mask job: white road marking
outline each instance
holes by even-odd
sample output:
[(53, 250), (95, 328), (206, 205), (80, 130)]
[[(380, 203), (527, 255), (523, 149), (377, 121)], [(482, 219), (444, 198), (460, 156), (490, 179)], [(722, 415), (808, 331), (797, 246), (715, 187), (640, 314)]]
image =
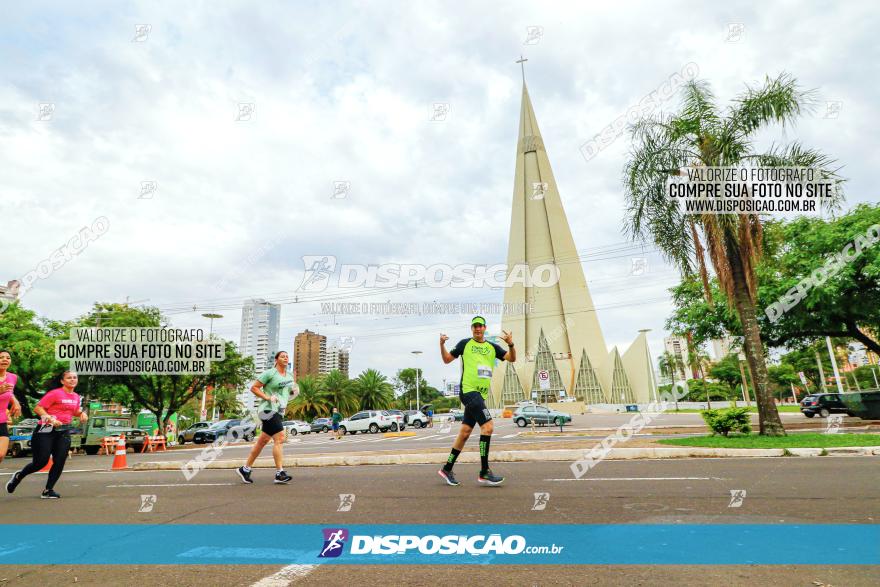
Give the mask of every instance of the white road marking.
[(544, 479), (544, 481), (643, 481), (680, 480), (723, 480), (723, 478), (711, 477), (634, 477), (612, 478), (584, 477), (582, 478), (568, 478)]
[(288, 565), (272, 575), (268, 576), (253, 584), (251, 587), (285, 587), (299, 579), (308, 575), (318, 565)]
[(241, 483), (175, 483), (171, 484), (131, 484), (109, 485), (105, 487), (112, 488), (132, 488), (155, 487), (182, 487), (205, 486), (225, 486), (238, 485)]
[(512, 433), (514, 434), (509, 434), (501, 437), (502, 439), (506, 439), (518, 436), (520, 434), (518, 433)]

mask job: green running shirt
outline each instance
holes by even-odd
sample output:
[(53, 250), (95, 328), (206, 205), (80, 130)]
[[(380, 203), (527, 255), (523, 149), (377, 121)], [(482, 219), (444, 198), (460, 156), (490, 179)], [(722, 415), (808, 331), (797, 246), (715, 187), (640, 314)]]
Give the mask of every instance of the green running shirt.
[(455, 358), (461, 357), (461, 373), (460, 388), (462, 394), (474, 391), (479, 391), (485, 400), (488, 396), (493, 370), (496, 359), (502, 360), (507, 351), (498, 345), (487, 341), (481, 343), (471, 338), (460, 341), (450, 353)]

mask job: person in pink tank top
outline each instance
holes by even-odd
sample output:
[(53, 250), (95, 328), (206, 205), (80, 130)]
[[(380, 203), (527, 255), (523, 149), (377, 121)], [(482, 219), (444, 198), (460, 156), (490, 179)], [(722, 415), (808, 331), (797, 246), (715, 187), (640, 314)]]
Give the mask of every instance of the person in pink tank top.
[(8, 416), (7, 412), (10, 412), (13, 417), (17, 417), (21, 415), (21, 405), (15, 397), (14, 392), (18, 378), (15, 374), (8, 371), (11, 364), (11, 353), (4, 349), (0, 349), (0, 463), (5, 458), (9, 445)]
[(32, 435), (31, 445), (34, 459), (20, 471), (13, 474), (6, 486), (7, 492), (11, 494), (25, 477), (44, 468), (52, 458), (52, 465), (47, 476), (46, 487), (40, 496), (44, 499), (56, 499), (61, 497), (53, 489), (61, 475), (71, 446), (70, 425), (74, 417), (78, 417), (84, 424), (87, 420), (87, 415), (80, 407), (81, 398), (75, 391), (78, 380), (77, 374), (66, 369), (58, 379), (59, 386), (46, 393), (34, 409), (35, 413), (40, 416), (41, 422)]

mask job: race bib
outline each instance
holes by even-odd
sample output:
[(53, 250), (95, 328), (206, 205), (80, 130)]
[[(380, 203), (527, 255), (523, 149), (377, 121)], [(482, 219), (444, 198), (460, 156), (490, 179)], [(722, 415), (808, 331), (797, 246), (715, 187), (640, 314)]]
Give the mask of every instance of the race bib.
[(490, 367), (481, 365), (477, 367), (477, 376), (480, 378), (492, 378), (492, 370)]

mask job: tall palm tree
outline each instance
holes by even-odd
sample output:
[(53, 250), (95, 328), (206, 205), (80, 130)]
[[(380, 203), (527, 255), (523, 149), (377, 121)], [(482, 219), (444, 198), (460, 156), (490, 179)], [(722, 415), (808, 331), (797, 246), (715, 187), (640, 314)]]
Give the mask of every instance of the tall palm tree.
[(238, 399), (238, 394), (236, 389), (226, 386), (222, 386), (213, 390), (213, 398), (214, 404), (221, 415), (229, 417), (236, 417), (240, 415), (244, 412), (244, 408)]
[(323, 378), (323, 388), (325, 389), (328, 400), (332, 407), (336, 407), (341, 414), (351, 414), (358, 410), (358, 398), (354, 388), (353, 382), (346, 377), (341, 371), (334, 369)]
[[(735, 309), (743, 329), (745, 353), (755, 379), (761, 435), (785, 435), (769, 386), (765, 355), (756, 315), (757, 280), (754, 268), (762, 253), (762, 220), (755, 214), (686, 215), (666, 194), (667, 180), (682, 169), (693, 166), (735, 166), (746, 163), (764, 166), (794, 166), (821, 169), (836, 185), (842, 181), (832, 168), (833, 160), (819, 152), (795, 143), (785, 146), (772, 146), (765, 153), (755, 153), (753, 142), (756, 132), (773, 123), (790, 124), (813, 104), (811, 93), (800, 90), (792, 77), (784, 73), (773, 79), (767, 77), (762, 87), (748, 87), (724, 113), (716, 106), (714, 96), (706, 82), (694, 80), (683, 86), (682, 108), (677, 114), (643, 119), (632, 126), (633, 147), (625, 169), (625, 186), (628, 209), (626, 231), (635, 239), (652, 240), (665, 257), (687, 275), (699, 272), (708, 301), (712, 304), (706, 258), (707, 254), (728, 303)], [(827, 207), (836, 205), (841, 197), (838, 189), (835, 198), (822, 201)]]
[(393, 388), (385, 376), (373, 369), (368, 369), (361, 373), (354, 382), (355, 387), (360, 400), (360, 409), (373, 409), (380, 410), (389, 408), (393, 400)]
[(670, 378), (670, 380), (674, 383), (678, 374), (683, 373), (685, 368), (684, 362), (682, 361), (681, 357), (668, 351), (664, 351), (664, 353), (659, 357), (658, 366), (662, 374)]
[(328, 415), (330, 411), (330, 401), (320, 379), (313, 376), (303, 376), (296, 381), (300, 392), (288, 404), (286, 411), (287, 417), (309, 420), (319, 417)]

